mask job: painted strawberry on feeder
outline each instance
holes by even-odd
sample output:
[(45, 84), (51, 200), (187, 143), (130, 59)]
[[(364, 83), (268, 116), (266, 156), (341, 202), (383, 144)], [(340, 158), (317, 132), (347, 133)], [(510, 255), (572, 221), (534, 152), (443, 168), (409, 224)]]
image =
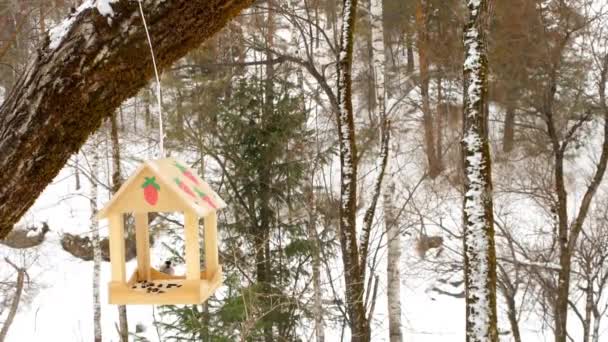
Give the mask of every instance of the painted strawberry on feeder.
[(145, 201), (151, 205), (155, 205), (157, 203), (159, 194), (157, 193), (160, 191), (160, 187), (156, 182), (155, 177), (145, 177), (145, 182), (141, 185), (144, 190), (144, 197)]
[(201, 199), (208, 203), (212, 208), (217, 209), (217, 207), (210, 197), (208, 195), (196, 188), (194, 188), (194, 189)]
[(199, 185), (199, 181), (197, 179), (191, 172), (188, 168), (176, 162), (173, 164), (182, 172), (183, 176), (187, 178), (197, 185)]
[(196, 196), (189, 187), (178, 178), (175, 178), (174, 180), (181, 190), (182, 190), (191, 196), (196, 198)]

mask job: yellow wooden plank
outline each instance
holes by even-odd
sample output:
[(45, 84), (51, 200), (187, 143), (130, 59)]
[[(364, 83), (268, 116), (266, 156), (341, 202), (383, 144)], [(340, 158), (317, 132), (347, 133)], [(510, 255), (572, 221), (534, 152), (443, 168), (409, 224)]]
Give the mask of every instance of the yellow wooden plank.
[(215, 272), (213, 277), (201, 282), (200, 293), (201, 297), (200, 298), (201, 302), (205, 301), (221, 286), (223, 277), (222, 274), (221, 267), (219, 267)]
[(200, 296), (201, 280), (191, 281), (187, 280), (176, 282), (182, 286), (162, 294), (156, 293), (147, 293), (144, 291), (138, 291), (123, 283), (113, 282), (109, 283), (109, 292), (108, 296), (110, 304), (116, 304), (120, 305), (129, 304), (155, 304), (159, 305), (174, 304), (198, 304), (202, 302)]
[(186, 270), (186, 279), (191, 280), (200, 279), (200, 261), (199, 238), (199, 231), (198, 216), (192, 212), (187, 211), (184, 215), (185, 226), (184, 230), (185, 234), (185, 248)]
[(148, 213), (138, 212), (134, 214), (135, 218), (136, 240), (136, 248), (139, 278), (141, 280), (150, 280), (150, 258), (149, 235), (149, 226)]
[(204, 232), (205, 254), (205, 269), (210, 275), (214, 274), (217, 270), (219, 265), (218, 250), (217, 227), (217, 216), (216, 212), (212, 212), (204, 218)]
[(110, 254), (112, 273), (112, 280), (116, 282), (120, 282), (124, 283), (126, 281), (125, 268), (125, 252), (124, 229), (124, 224), (123, 215), (118, 213), (111, 213), (108, 215), (109, 223), (109, 232)]

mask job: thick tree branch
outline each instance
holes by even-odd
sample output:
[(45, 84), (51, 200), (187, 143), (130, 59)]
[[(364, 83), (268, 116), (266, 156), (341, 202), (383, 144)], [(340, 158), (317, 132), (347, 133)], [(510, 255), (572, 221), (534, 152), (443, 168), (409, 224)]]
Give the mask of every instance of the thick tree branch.
[[(136, 1), (112, 2), (113, 14), (111, 18), (102, 16), (95, 8), (87, 8), (67, 19), (67, 32), (56, 48), (51, 48), (48, 39), (0, 109), (0, 211), (0, 238), (4, 237), (61, 169), (71, 155), (79, 149), (91, 132), (125, 100), (135, 95), (147, 82), (152, 75), (152, 64)], [(159, 67), (164, 69), (218, 31), (253, 0), (167, 0), (143, 3)]]

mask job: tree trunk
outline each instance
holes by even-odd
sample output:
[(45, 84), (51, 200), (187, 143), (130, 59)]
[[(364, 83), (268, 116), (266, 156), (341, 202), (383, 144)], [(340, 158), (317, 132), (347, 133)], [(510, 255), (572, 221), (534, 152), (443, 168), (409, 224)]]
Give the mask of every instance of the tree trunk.
[(601, 154), (594, 174), (582, 198), (577, 215), (572, 222), (568, 218), (568, 198), (564, 178), (564, 145), (568, 141), (560, 141), (557, 133), (553, 116), (553, 103), (556, 92), (556, 78), (555, 71), (552, 76), (546, 100), (544, 111), (548, 134), (552, 144), (555, 164), (554, 171), (555, 191), (557, 195), (558, 233), (558, 242), (560, 257), (560, 268), (558, 279), (554, 317), (555, 323), (555, 342), (566, 342), (568, 338), (567, 329), (568, 301), (572, 254), (575, 249), (578, 237), (582, 230), (591, 204), (605, 173), (608, 162), (608, 105), (606, 101), (606, 83), (608, 79), (608, 54), (602, 56), (601, 76), (598, 89), (601, 110), (603, 115), (603, 138)]
[(115, 114), (110, 117), (110, 125), (112, 153), (112, 192), (115, 193), (117, 192), (122, 184), (121, 169), (120, 145), (118, 132), (119, 132), (116, 114)]
[(74, 169), (75, 185), (75, 189), (76, 191), (80, 190), (81, 186), (80, 178), (79, 161), (79, 156), (77, 152), (74, 156)]
[(341, 182), (340, 189), (339, 234), (344, 270), (344, 279), (346, 286), (346, 303), (351, 331), (351, 342), (370, 341), (370, 328), (364, 304), (364, 297), (365, 287), (359, 260), (359, 251), (357, 239), (356, 216), (357, 208), (356, 204), (357, 196), (357, 157), (356, 140), (352, 99), (352, 64), (357, 4), (358, 0), (343, 0), (342, 19), (338, 65), (338, 80), (337, 84), (338, 104), (337, 122), (339, 137)]
[[(591, 331), (591, 322), (593, 313), (594, 305), (594, 301), (593, 284), (588, 277), (586, 286), (585, 291), (585, 314), (583, 324), (583, 342), (589, 342)], [(587, 272), (587, 276), (590, 274)]]
[[(399, 227), (397, 221), (397, 211), (393, 203), (395, 186), (392, 180), (393, 173), (391, 172), (389, 185), (384, 187), (384, 220), (387, 237), (388, 252), (387, 263), (387, 293), (390, 342), (402, 342), (401, 323), (401, 309), (399, 264), (401, 252)], [(386, 106), (387, 99), (386, 82), (386, 75), (389, 75), (386, 60), (386, 48), (384, 38), (383, 13), (383, 0), (370, 0), (370, 19), (372, 46), (372, 67), (374, 79), (374, 86), (376, 94), (375, 109), (377, 120), (383, 122), (383, 129), (390, 129), (384, 123), (387, 119)], [(365, 263), (362, 259), (361, 268), (365, 267)], [(363, 254), (360, 258), (366, 258)], [(383, 134), (382, 129), (379, 134)]]
[(514, 138), (515, 111), (513, 104), (509, 100), (509, 103), (507, 103), (505, 119), (503, 135), (502, 144), (503, 148), (503, 152), (507, 153), (511, 152), (513, 148)]
[(435, 127), (434, 118), (431, 109), (429, 95), (429, 85), (430, 81), (429, 74), (429, 65), (427, 53), (428, 51), (427, 12), (427, 4), (426, 0), (418, 0), (416, 8), (416, 21), (418, 40), (418, 48), (420, 79), (420, 86), (422, 105), (425, 151), (427, 159), (429, 177), (433, 179), (441, 173), (441, 163), (437, 156), (435, 145)]
[(397, 217), (397, 209), (394, 203), (395, 199), (394, 195), (395, 189), (395, 185), (392, 181), (384, 193), (384, 203), (385, 229), (387, 237), (387, 246), (388, 250), (387, 263), (387, 297), (388, 303), (389, 335), (389, 342), (400, 342), (404, 339), (401, 330), (401, 300), (400, 283), (401, 281), (399, 264), (401, 255), (401, 237)]
[(16, 315), (23, 291), (25, 278), (26, 274), (26, 270), (18, 267), (11, 262), (5, 257), (5, 261), (11, 265), (17, 272), (17, 278), (15, 290), (15, 293), (12, 300), (8, 314), (6, 318), (3, 323), (2, 329), (0, 329), (0, 342), (4, 342), (14, 319)]
[(407, 75), (411, 75), (413, 73), (414, 69), (414, 56), (412, 39), (412, 35), (409, 30), (406, 33), (406, 48), (407, 60), (406, 71)]
[(487, 99), (487, 60), (485, 46), (485, 27), (483, 23), (487, 14), (487, 0), (468, 3), (469, 19), (464, 29), (465, 60), (463, 73), (464, 77), (463, 141), (464, 189), (463, 214), (464, 218), (464, 251), (466, 310), (466, 342), (498, 342), (496, 305), (496, 256), (495, 252), (492, 193), (491, 162), (485, 114), (485, 103)]
[(93, 280), (92, 284), (93, 288), (93, 320), (94, 342), (102, 342), (101, 310), (100, 295), (100, 272), (102, 260), (98, 221), (96, 216), (98, 209), (97, 205), (98, 195), (98, 191), (97, 178), (99, 174), (99, 161), (100, 159), (98, 143), (98, 139), (93, 139), (90, 144), (88, 151), (92, 157), (91, 168), (91, 188), (90, 192), (91, 226), (91, 237), (93, 252)]
[(566, 342), (568, 337), (567, 328), (568, 303), (570, 279), (571, 255), (567, 248), (561, 247), (560, 250), (560, 266), (557, 289), (556, 300), (554, 308), (555, 330), (555, 342)]
[[(260, 209), (259, 224), (260, 230), (257, 234), (256, 238), (258, 242), (256, 248), (258, 252), (258, 281), (261, 285), (262, 305), (264, 316), (262, 319), (264, 339), (265, 342), (271, 342), (274, 340), (273, 331), (274, 322), (267, 317), (271, 317), (272, 305), (271, 285), (272, 281), (271, 276), (270, 234), (273, 214), (271, 207), (271, 167), (273, 156), (267, 145), (263, 147), (265, 162), (261, 164), (258, 173), (260, 188)], [(264, 94), (264, 106), (261, 121), (261, 125), (266, 134), (273, 134), (269, 131), (272, 124), (274, 108), (274, 91), (273, 84), (275, 71), (273, 63), (267, 63), (265, 67)], [(267, 51), (271, 50), (274, 44), (273, 38), (275, 33), (273, 4), (271, 0), (267, 0), (268, 10), (266, 21), (267, 28), (266, 37)], [(272, 53), (268, 51), (266, 57), (269, 62), (272, 58)]]
[(600, 330), (599, 332), (600, 327), (601, 315), (599, 311), (596, 307), (594, 311), (594, 316), (592, 334), (592, 342), (599, 342), (599, 340)]
[(321, 261), (320, 252), (321, 254), (319, 239), (316, 226), (317, 218), (316, 195), (314, 187), (314, 180), (315, 174), (313, 165), (313, 170), (311, 173), (308, 186), (307, 200), (309, 215), (307, 225), (307, 231), (309, 239), (312, 243), (312, 266), (313, 288), (313, 311), (315, 326), (315, 332), (316, 342), (325, 342), (324, 318), (322, 298), (321, 271)]
[(128, 324), (126, 305), (120, 305), (117, 307), (119, 318), (119, 322), (118, 329), (119, 337), (121, 342), (129, 342), (128, 337), (129, 337)]
[[(121, 169), (120, 146), (117, 123), (116, 114), (113, 114), (110, 118), (112, 159), (112, 193), (114, 194), (121, 188), (123, 181), (121, 175)], [(120, 305), (117, 307), (119, 320), (119, 337), (122, 342), (128, 342), (129, 333), (128, 328), (128, 323), (127, 310), (125, 305)]]
[[(42, 47), (0, 108), (0, 183), (0, 239), (5, 236), (62, 168), (70, 156), (79, 149), (91, 132), (98, 128), (104, 118), (112, 114), (121, 103), (138, 92), (153, 74), (151, 59), (139, 13), (137, 2), (122, 1), (110, 3), (114, 12), (111, 23), (92, 6), (72, 15), (64, 23), (68, 28), (64, 37), (59, 40), (59, 30), (51, 30), (53, 38)], [(148, 22), (153, 23), (149, 29), (161, 71), (219, 30), (242, 9), (251, 4), (254, 0), (168, 0), (156, 2), (143, 2)]]
[(507, 315), (510, 325), (511, 329), (511, 333), (514, 342), (521, 342), (521, 336), (518, 319), (518, 315), (515, 298), (516, 298), (516, 288), (511, 283), (507, 283), (508, 279), (505, 279), (508, 275), (504, 273), (504, 270), (502, 270), (502, 277), (503, 279), (499, 287), (500, 288), (504, 298), (507, 305)]
[[(443, 89), (442, 78), (440, 75), (437, 79), (437, 95), (436, 118), (435, 130), (436, 146), (435, 151), (436, 155), (436, 159), (439, 164), (439, 169), (442, 170), (443, 168), (443, 130), (446, 120), (447, 112), (442, 109), (447, 105), (443, 97)], [(443, 74), (443, 72), (440, 68), (439, 75)]]

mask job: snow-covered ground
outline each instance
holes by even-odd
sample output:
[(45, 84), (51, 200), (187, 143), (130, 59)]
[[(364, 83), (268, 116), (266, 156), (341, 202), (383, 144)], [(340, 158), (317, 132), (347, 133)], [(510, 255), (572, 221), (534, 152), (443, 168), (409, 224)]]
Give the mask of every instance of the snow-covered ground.
[[(92, 281), (93, 267), (92, 262), (85, 262), (70, 255), (61, 248), (59, 240), (62, 232), (86, 233), (90, 225), (90, 210), (87, 195), (88, 181), (83, 177), (81, 190), (76, 192), (72, 168), (65, 168), (48, 187), (22, 221), (23, 225), (47, 221), (52, 230), (43, 244), (33, 249), (30, 258), (36, 257), (37, 261), (28, 271), (30, 276), (40, 287), (30, 303), (21, 307), (8, 336), (8, 341), (89, 341), (93, 339)], [(418, 274), (412, 273), (420, 259), (414, 252), (412, 237), (404, 241), (402, 294), (403, 332), (406, 341), (418, 342), (461, 341), (464, 335), (464, 300), (427, 292), (432, 274)], [(101, 278), (102, 289), (101, 294), (104, 341), (118, 341), (116, 325), (118, 320), (116, 306), (107, 304), (106, 284), (110, 277), (109, 263), (103, 263)], [(128, 306), (130, 329), (134, 330), (137, 323), (143, 323), (148, 329), (144, 335), (152, 341), (160, 340), (152, 324), (154, 311), (154, 306)], [(385, 317), (386, 309), (385, 285), (381, 282), (374, 324), (373, 341), (388, 341), (388, 329)], [(532, 320), (521, 323), (524, 341), (549, 341), (551, 337), (540, 332), (540, 322)], [(16, 260), (20, 260), (22, 254), (0, 244), (0, 254)], [(327, 334), (328, 341), (338, 341), (341, 331), (328, 329)], [(157, 250), (152, 263), (159, 264), (166, 256)], [(501, 328), (509, 328), (503, 311), (499, 309)], [(100, 234), (107, 235), (107, 226), (102, 222)], [(11, 272), (7, 266), (2, 266), (2, 273)], [(135, 266), (132, 261), (128, 266), (131, 272)], [(511, 341), (507, 334), (502, 341)]]

